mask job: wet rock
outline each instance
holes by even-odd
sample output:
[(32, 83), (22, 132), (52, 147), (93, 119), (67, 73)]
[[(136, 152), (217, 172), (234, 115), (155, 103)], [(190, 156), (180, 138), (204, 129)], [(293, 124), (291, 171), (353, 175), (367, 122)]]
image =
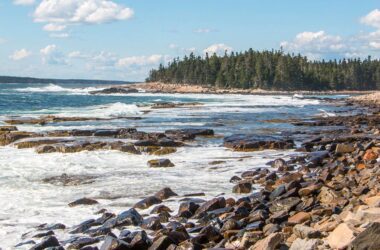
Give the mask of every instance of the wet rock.
[(172, 212), (172, 210), (168, 207), (164, 205), (159, 205), (155, 207), (154, 207), (150, 213), (151, 214), (159, 214), (163, 212)]
[(104, 241), (104, 242), (101, 247), (100, 250), (129, 250), (131, 249), (128, 243), (124, 241), (118, 239), (111, 236), (108, 236)]
[(41, 242), (32, 247), (30, 250), (43, 250), (50, 247), (59, 247), (60, 245), (56, 237), (52, 236), (49, 236), (41, 240)]
[(152, 160), (148, 161), (148, 166), (152, 168), (161, 168), (174, 167), (175, 165), (168, 159), (154, 159), (156, 160)]
[(63, 174), (59, 176), (48, 177), (43, 179), (42, 182), (60, 186), (73, 186), (89, 184), (93, 183), (96, 178), (95, 176), (79, 175), (71, 175)]
[(230, 183), (237, 183), (241, 181), (242, 179), (241, 178), (237, 176), (233, 176), (232, 178), (231, 176)]
[(358, 235), (356, 237), (349, 246), (348, 249), (351, 250), (357, 250), (366, 249), (371, 250), (380, 249), (380, 223), (376, 222), (375, 222), (371, 224), (371, 225)]
[(277, 248), (280, 244), (282, 240), (282, 237), (280, 233), (274, 233), (259, 241), (248, 250), (273, 250)]
[(194, 202), (188, 201), (190, 202), (185, 202), (180, 204), (178, 212), (178, 216), (181, 217), (189, 218), (192, 217), (200, 206)]
[(106, 221), (103, 225), (105, 227), (112, 228), (116, 227), (133, 225), (136, 226), (140, 225), (143, 219), (141, 215), (133, 208), (130, 209), (121, 213), (114, 218), (112, 218)]
[(15, 126), (0, 126), (0, 132), (5, 132), (18, 131), (17, 127)]
[(278, 159), (277, 159), (270, 165), (274, 168), (281, 169), (281, 168), (285, 168), (287, 165), (285, 161), (286, 160), (284, 160), (280, 158)]
[(153, 109), (159, 109), (172, 108), (187, 107), (191, 107), (196, 106), (203, 105), (203, 104), (195, 102), (187, 103), (181, 103), (163, 102), (157, 102), (159, 103), (154, 103), (152, 106)]
[(52, 153), (57, 152), (57, 149), (52, 145), (41, 145), (39, 146), (35, 149), (36, 153), (41, 154)]
[[(42, 146), (45, 146), (53, 144), (62, 143), (66, 143), (73, 142), (73, 140), (59, 139), (35, 139), (31, 140), (24, 140), (20, 142), (15, 143), (14, 145), (19, 149), (31, 148), (41, 146), (39, 145), (43, 145), (38, 148), (43, 148)], [(47, 146), (46, 148), (48, 148)]]
[(196, 210), (195, 215), (200, 215), (207, 212), (221, 208), (223, 208), (226, 206), (226, 202), (224, 197), (218, 197), (220, 198), (215, 198), (211, 200), (206, 202), (203, 204)]
[(224, 146), (228, 148), (232, 149), (236, 151), (258, 151), (268, 149), (290, 149), (294, 147), (294, 142), (291, 140), (284, 140), (280, 138), (276, 137), (269, 136), (251, 135), (245, 135), (237, 134), (239, 135), (234, 135), (224, 138)]
[(191, 129), (185, 129), (169, 130), (165, 131), (165, 134), (169, 136), (174, 136), (175, 138), (179, 138), (192, 139), (196, 137), (197, 136), (212, 136), (214, 135), (214, 131), (211, 129), (193, 129), (189, 128)]
[(153, 205), (162, 203), (162, 200), (158, 198), (155, 196), (150, 196), (146, 198), (145, 198), (134, 205), (133, 207), (136, 208), (142, 209), (146, 209)]
[(33, 236), (33, 238), (40, 238), (48, 236), (54, 235), (54, 232), (52, 231), (46, 231), (48, 232), (39, 233)]
[(222, 236), (217, 228), (211, 225), (209, 225), (205, 227), (200, 231), (200, 234), (205, 236), (208, 240), (209, 241), (217, 242), (222, 239)]
[(30, 240), (23, 242), (19, 243), (13, 247), (17, 247), (15, 248), (27, 245), (35, 245), (36, 243), (36, 242), (32, 240)]
[(26, 138), (36, 137), (39, 136), (37, 133), (30, 132), (14, 131), (10, 131), (12, 132), (0, 133), (0, 146), (4, 146), (12, 143), (19, 140)]
[(166, 147), (162, 148), (156, 151), (152, 152), (152, 155), (154, 155), (158, 156), (171, 154), (177, 152), (177, 149), (175, 148), (169, 147)]
[(149, 248), (149, 250), (167, 250), (170, 245), (174, 244), (174, 242), (170, 237), (166, 236), (161, 236), (161, 237), (154, 241), (152, 245)]
[(350, 245), (351, 243), (355, 238), (354, 232), (347, 224), (343, 223), (342, 223), (336, 227), (334, 231), (330, 233), (331, 234), (327, 237), (327, 241), (330, 247), (334, 249), (344, 249)]
[(240, 194), (245, 193), (250, 193), (252, 189), (252, 184), (248, 182), (243, 182), (241, 183), (240, 183), (234, 186), (232, 191), (234, 192), (232, 193), (236, 193)]
[(156, 231), (162, 229), (163, 227), (160, 222), (160, 218), (158, 217), (152, 217), (145, 219), (142, 221), (141, 228), (148, 230), (151, 230)]
[(91, 228), (91, 227), (96, 225), (96, 223), (94, 219), (91, 219), (87, 220), (74, 227), (74, 229), (68, 233), (72, 234), (76, 234), (83, 233)]
[(166, 187), (154, 194), (154, 196), (161, 200), (165, 200), (169, 198), (175, 196), (179, 196), (174, 192), (170, 189), (171, 188)]
[(136, 89), (124, 87), (112, 87), (110, 88), (106, 88), (102, 90), (92, 91), (90, 91), (90, 94), (96, 95), (101, 94), (123, 94), (136, 93), (140, 92)]
[(97, 238), (82, 237), (78, 239), (77, 239), (73, 242), (67, 247), (68, 250), (72, 250), (81, 249), (83, 247), (97, 243), (101, 240)]
[(145, 231), (140, 231), (136, 232), (133, 232), (134, 236), (131, 242), (130, 243), (131, 249), (147, 250), (152, 244), (152, 242)]
[(272, 200), (273, 200), (282, 195), (285, 193), (286, 193), (286, 189), (285, 185), (281, 185), (279, 186), (273, 191), (272, 192), (269, 197), (271, 201)]
[(68, 204), (71, 207), (73, 207), (81, 205), (92, 205), (99, 204), (99, 202), (93, 199), (87, 198), (80, 198), (82, 199), (75, 200), (75, 201)]

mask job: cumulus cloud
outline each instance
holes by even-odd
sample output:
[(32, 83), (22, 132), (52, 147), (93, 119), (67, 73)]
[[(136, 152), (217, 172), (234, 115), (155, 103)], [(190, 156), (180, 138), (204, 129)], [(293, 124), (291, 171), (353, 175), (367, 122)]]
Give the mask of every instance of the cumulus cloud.
[(68, 64), (68, 63), (63, 53), (59, 51), (56, 45), (54, 44), (53, 44), (45, 47), (40, 50), (40, 53), (42, 57), (42, 61), (44, 64), (57, 65), (62, 65)]
[(372, 26), (376, 28), (380, 28), (380, 10), (378, 9), (376, 9), (372, 11), (365, 16), (361, 18), (361, 23), (368, 25), (368, 26)]
[(35, 2), (35, 0), (13, 0), (13, 3), (16, 5), (33, 5)]
[(165, 60), (165, 56), (156, 54), (155, 55), (145, 56), (138, 56), (126, 57), (122, 58), (117, 61), (117, 66), (122, 67), (141, 66), (157, 65)]
[(13, 54), (9, 56), (9, 58), (15, 61), (21, 60), (26, 58), (30, 56), (31, 54), (31, 52), (25, 49), (21, 49), (19, 50), (15, 50)]
[(219, 55), (223, 55), (226, 52), (230, 52), (234, 49), (233, 48), (225, 44), (221, 43), (219, 44), (214, 44), (203, 50), (204, 53), (214, 54), (215, 53)]
[(42, 0), (34, 12), (34, 20), (37, 22), (60, 23), (79, 23), (96, 24), (129, 19), (133, 16), (134, 13), (132, 9), (128, 8), (109, 0)]

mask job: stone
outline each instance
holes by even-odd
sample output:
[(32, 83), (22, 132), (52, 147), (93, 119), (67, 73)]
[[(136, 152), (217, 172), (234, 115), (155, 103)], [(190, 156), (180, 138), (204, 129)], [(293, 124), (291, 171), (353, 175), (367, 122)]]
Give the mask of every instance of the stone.
[(284, 160), (280, 158), (278, 159), (277, 159), (270, 165), (274, 168), (281, 169), (281, 168), (285, 168), (287, 165), (285, 161), (286, 160)]
[(148, 161), (148, 166), (152, 168), (163, 168), (174, 167), (175, 165), (168, 159), (156, 159)]
[(298, 224), (293, 227), (293, 233), (300, 238), (304, 239), (306, 238), (310, 239), (311, 238), (319, 238), (322, 236), (321, 232), (317, 230), (310, 227), (304, 225)]
[(350, 153), (354, 151), (355, 149), (354, 145), (341, 143), (336, 145), (335, 153), (341, 154)]
[(360, 250), (364, 249), (369, 250), (375, 250), (380, 249), (380, 223), (376, 222), (374, 222), (362, 232), (358, 235), (356, 237), (349, 246), (348, 249), (351, 250)]
[(330, 247), (334, 249), (344, 249), (348, 247), (355, 238), (355, 236), (353, 230), (345, 223), (341, 223), (336, 227), (334, 231), (333, 230), (327, 238), (327, 241)]
[(303, 239), (297, 238), (292, 244), (289, 250), (318, 250), (319, 240), (317, 239), (312, 239), (306, 240), (308, 239)]
[(133, 206), (134, 208), (145, 209), (149, 208), (150, 206), (162, 203), (162, 200), (158, 198), (155, 196), (150, 196), (138, 202)]
[(139, 231), (133, 233), (133, 237), (130, 243), (131, 249), (139, 249), (143, 250), (144, 249), (148, 249), (152, 244), (152, 242), (145, 231)]
[(339, 197), (336, 191), (333, 190), (327, 187), (323, 186), (320, 190), (320, 192), (317, 198), (321, 203), (327, 204), (331, 204), (335, 202), (338, 198)]
[(236, 193), (240, 194), (245, 193), (250, 193), (252, 189), (252, 184), (248, 182), (242, 182), (244, 183), (240, 183), (234, 186), (232, 191), (234, 192), (232, 193)]
[(175, 148), (169, 147), (166, 147), (162, 148), (156, 151), (152, 152), (152, 155), (154, 155), (158, 156), (171, 154), (177, 152), (177, 149)]
[(368, 149), (370, 150), (367, 150), (363, 157), (363, 160), (367, 161), (376, 160), (379, 156), (378, 154), (373, 151), (374, 150)]
[(160, 218), (158, 217), (151, 217), (146, 219), (145, 219), (142, 221), (141, 228), (148, 230), (156, 231), (162, 229), (163, 227), (160, 222)]
[(241, 151), (246, 152), (255, 151), (259, 151), (267, 149), (290, 149), (294, 147), (294, 142), (291, 140), (285, 140), (278, 137), (272, 136), (250, 135), (237, 134), (224, 138), (224, 146), (231, 149), (235, 151)]
[(220, 198), (215, 198), (206, 202), (203, 204), (196, 210), (195, 215), (199, 215), (207, 212), (221, 208), (223, 208), (226, 206), (226, 202), (224, 197), (218, 197)]
[(375, 195), (377, 196), (368, 197), (364, 199), (364, 203), (369, 206), (372, 207), (380, 207), (380, 195)]
[(97, 243), (101, 240), (98, 238), (80, 237), (82, 238), (75, 239), (75, 241), (70, 244), (67, 248), (68, 250), (72, 250), (81, 249), (83, 247)]
[(256, 242), (253, 246), (248, 249), (250, 250), (274, 250), (279, 246), (282, 241), (282, 235), (279, 233), (275, 233), (271, 234), (265, 238)]
[(148, 250), (164, 250), (168, 249), (168, 247), (172, 244), (174, 244), (174, 242), (170, 237), (166, 236), (162, 236), (153, 242), (153, 243), (149, 248)]
[(59, 247), (60, 245), (56, 237), (52, 236), (48, 236), (48, 237), (43, 238), (40, 243), (37, 244), (33, 246), (30, 250), (43, 250), (50, 247)]
[(190, 202), (185, 202), (180, 204), (178, 212), (178, 216), (180, 217), (184, 217), (189, 218), (194, 215), (197, 210), (200, 206), (194, 202), (188, 201)]
[(71, 207), (73, 207), (81, 205), (93, 205), (98, 204), (100, 203), (96, 201), (96, 200), (88, 198), (80, 198), (82, 199), (75, 200), (75, 201), (68, 204)]
[(311, 215), (309, 213), (305, 212), (298, 212), (298, 213), (294, 215), (289, 218), (288, 219), (288, 223), (291, 225), (300, 224), (305, 222), (311, 220)]
[(171, 188), (166, 187), (154, 194), (154, 196), (161, 200), (165, 200), (169, 198), (174, 196), (178, 196), (178, 194), (177, 194), (170, 189)]
[(150, 214), (159, 214), (163, 212), (172, 212), (172, 210), (168, 207), (164, 205), (159, 205), (155, 207), (151, 210)]
[(127, 87), (109, 87), (111, 88), (107, 88), (100, 90), (92, 91), (88, 92), (93, 95), (104, 94), (123, 94), (136, 93), (140, 92), (136, 89), (135, 89)]
[(107, 236), (104, 241), (100, 249), (101, 250), (129, 250), (131, 249), (128, 243), (111, 236)]
[(302, 201), (297, 197), (290, 197), (285, 199), (277, 200), (273, 201), (272, 204), (269, 209), (270, 211), (270, 212), (274, 213), (280, 211), (284, 211), (288, 212), (290, 211), (300, 203)]
[(127, 226), (132, 225), (137, 226), (141, 224), (143, 220), (142, 216), (133, 208), (130, 209), (121, 213), (114, 218), (112, 218), (106, 221), (103, 225), (105, 227), (111, 228), (123, 226)]

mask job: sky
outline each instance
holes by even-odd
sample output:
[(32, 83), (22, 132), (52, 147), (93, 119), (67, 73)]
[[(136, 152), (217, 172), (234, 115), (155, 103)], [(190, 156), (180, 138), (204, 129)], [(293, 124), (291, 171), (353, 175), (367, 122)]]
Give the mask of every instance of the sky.
[(340, 58), (353, 58), (380, 57), (380, 0), (320, 0), (316, 1), (298, 0), (115, 0), (0, 0), (0, 75), (24, 76), (50, 78), (71, 78), (143, 81), (148, 75), (149, 70), (156, 67), (161, 63), (165, 64), (174, 58), (181, 57), (192, 52), (201, 55), (216, 53), (220, 55), (233, 51), (239, 52), (252, 48), (256, 50), (275, 49), (282, 49), (286, 52), (303, 54), (313, 60)]

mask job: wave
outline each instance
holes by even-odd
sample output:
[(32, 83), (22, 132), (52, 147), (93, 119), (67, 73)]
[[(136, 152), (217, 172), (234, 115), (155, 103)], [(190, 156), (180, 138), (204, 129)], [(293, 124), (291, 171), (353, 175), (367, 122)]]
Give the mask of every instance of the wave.
[(66, 88), (59, 85), (53, 84), (48, 84), (48, 85), (40, 87), (33, 87), (21, 88), (15, 89), (16, 91), (21, 92), (26, 92), (43, 93), (48, 92), (46, 93), (63, 92), (70, 93), (83, 94), (87, 94), (92, 91), (94, 91), (103, 90), (104, 88), (95, 87), (77, 88)]

